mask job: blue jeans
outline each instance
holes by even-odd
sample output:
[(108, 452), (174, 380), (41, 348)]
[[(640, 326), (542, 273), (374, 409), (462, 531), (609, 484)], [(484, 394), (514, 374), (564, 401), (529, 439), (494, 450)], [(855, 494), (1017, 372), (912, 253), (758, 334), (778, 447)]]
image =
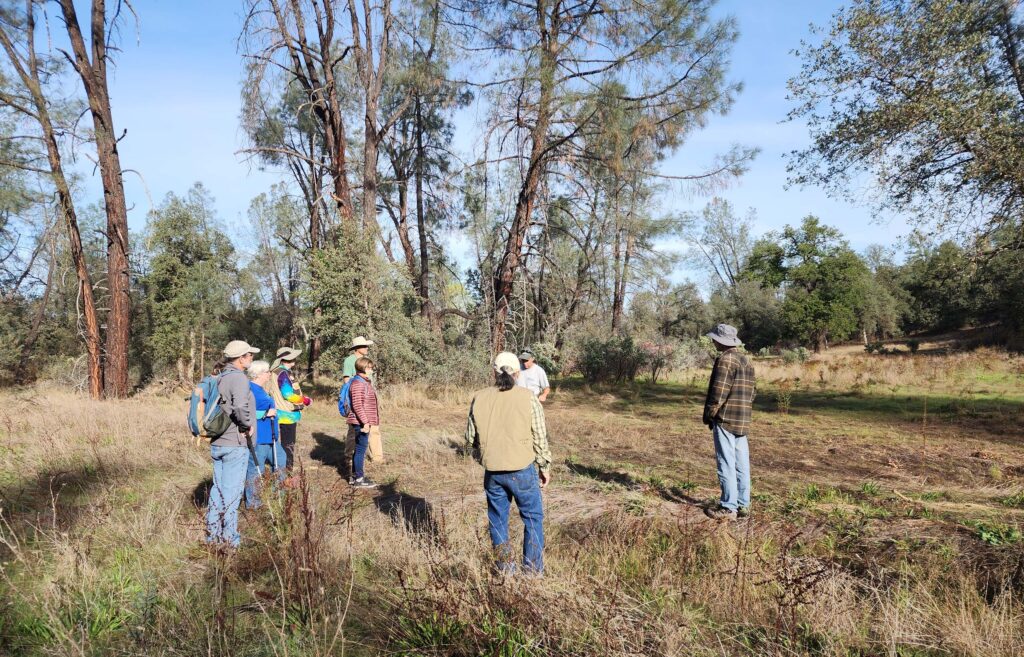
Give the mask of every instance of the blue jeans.
[(352, 467), (352, 476), (357, 479), (364, 477), (364, 467), (365, 457), (368, 447), (368, 435), (369, 427), (365, 426), (360, 426), (356, 434), (355, 449), (354, 448)]
[[(259, 444), (255, 446), (255, 462), (250, 451), (246, 476), (245, 499), (247, 508), (256, 508), (260, 506), (257, 483), (263, 471), (265, 465), (271, 467), (278, 476), (278, 481), (283, 482), (285, 478), (287, 455), (280, 441), (276, 441), (272, 444)], [(274, 467), (275, 451), (277, 467)]]
[(739, 508), (749, 508), (751, 484), (748, 440), (746, 436), (735, 436), (715, 422), (712, 427), (717, 463), (717, 471), (721, 489), (721, 507), (733, 511)]
[(227, 542), (237, 547), (240, 541), (240, 536), (237, 529), (238, 509), (242, 497), (248, 463), (250, 459), (248, 448), (243, 446), (211, 446), (211, 453), (213, 464), (213, 483), (210, 493), (207, 518), (208, 542)]
[(499, 570), (513, 574), (516, 569), (509, 544), (508, 532), (510, 504), (514, 498), (524, 525), (523, 567), (526, 572), (540, 573), (543, 569), (543, 554), (544, 542), (542, 498), (536, 464), (532, 463), (522, 470), (505, 472), (485, 471), (484, 486), (487, 500), (490, 537), (497, 553)]

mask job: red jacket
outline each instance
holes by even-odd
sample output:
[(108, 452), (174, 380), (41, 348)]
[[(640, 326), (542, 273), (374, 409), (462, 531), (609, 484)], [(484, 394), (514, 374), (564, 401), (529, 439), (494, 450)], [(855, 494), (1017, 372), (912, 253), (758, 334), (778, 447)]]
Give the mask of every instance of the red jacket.
[(350, 385), (351, 409), (346, 422), (351, 425), (379, 425), (379, 412), (376, 392), (371, 383), (362, 377), (357, 375)]

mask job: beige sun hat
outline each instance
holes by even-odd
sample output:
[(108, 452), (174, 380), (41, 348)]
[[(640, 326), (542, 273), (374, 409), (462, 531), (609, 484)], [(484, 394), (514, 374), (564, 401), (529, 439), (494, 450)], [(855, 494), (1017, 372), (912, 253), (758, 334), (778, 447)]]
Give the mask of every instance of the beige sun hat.
[(276, 353), (277, 358), (276, 358), (271, 367), (272, 370), (277, 368), (282, 361), (295, 361), (302, 352), (303, 350), (285, 346), (278, 349)]
[(501, 352), (494, 358), (494, 369), (498, 372), (504, 372), (511, 374), (521, 371), (520, 362), (515, 353), (509, 352)]
[(353, 339), (350, 351), (359, 348), (364, 347), (368, 347), (374, 345), (374, 341), (370, 340), (363, 336), (358, 336)]
[(223, 356), (228, 359), (233, 360), (241, 357), (249, 353), (259, 353), (260, 349), (250, 346), (246, 341), (240, 340), (231, 340), (225, 347), (223, 351)]

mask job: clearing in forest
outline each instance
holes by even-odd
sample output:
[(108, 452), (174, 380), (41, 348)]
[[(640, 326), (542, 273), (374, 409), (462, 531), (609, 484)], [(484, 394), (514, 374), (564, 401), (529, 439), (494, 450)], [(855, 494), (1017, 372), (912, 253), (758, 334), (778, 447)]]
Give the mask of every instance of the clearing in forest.
[(352, 491), (341, 477), (344, 428), (326, 387), (299, 427), (303, 486), (242, 517), (243, 548), (222, 554), (203, 546), (202, 508), (209, 481), (208, 455), (186, 437), (182, 399), (143, 395), (129, 401), (95, 402), (56, 388), (4, 393), (0, 407), (1, 560), (0, 652), (19, 654), (497, 654), (508, 655), (629, 654), (1012, 655), (1024, 652), (1024, 443), (1024, 361), (994, 350), (947, 354), (926, 345), (919, 354), (872, 355), (846, 348), (807, 362), (757, 359), (759, 390), (751, 439), (755, 515), (731, 525), (705, 519), (700, 506), (718, 495), (711, 438), (699, 418), (708, 371), (678, 373), (672, 381), (590, 389), (578, 380), (561, 381), (547, 406), (555, 478), (545, 493), (547, 541), (545, 578), (505, 581), (490, 572), (481, 468), (462, 452), (462, 434), (470, 392), (393, 386), (382, 391), (387, 462), (367, 470), (382, 486), (375, 491)]

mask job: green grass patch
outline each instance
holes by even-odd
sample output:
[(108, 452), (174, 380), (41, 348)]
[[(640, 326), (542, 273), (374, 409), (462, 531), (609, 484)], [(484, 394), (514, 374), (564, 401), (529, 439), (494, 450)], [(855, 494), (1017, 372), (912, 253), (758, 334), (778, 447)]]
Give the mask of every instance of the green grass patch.
[(1015, 544), (1024, 540), (1024, 536), (1019, 528), (1003, 523), (988, 523), (980, 521), (966, 521), (963, 525), (973, 530), (977, 538), (983, 542), (993, 546), (1002, 546)]

